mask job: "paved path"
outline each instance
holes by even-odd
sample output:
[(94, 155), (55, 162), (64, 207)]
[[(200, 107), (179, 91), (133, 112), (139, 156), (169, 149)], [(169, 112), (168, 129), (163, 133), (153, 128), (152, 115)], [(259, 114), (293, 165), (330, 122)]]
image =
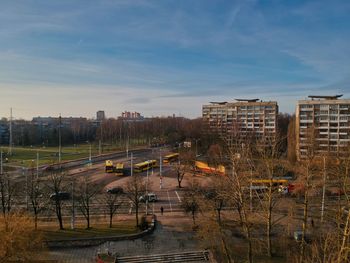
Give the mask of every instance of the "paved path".
[(191, 230), (191, 221), (181, 213), (173, 213), (170, 215), (158, 216), (158, 221), (155, 232), (152, 234), (136, 240), (130, 241), (107, 242), (99, 246), (84, 248), (62, 249), (51, 250), (48, 254), (42, 257), (42, 258), (54, 260), (59, 260), (59, 262), (95, 262), (95, 257), (98, 251), (102, 252), (109, 250), (112, 254), (116, 254), (120, 256), (143, 255), (178, 252), (196, 250), (200, 249), (198, 242), (194, 238)]

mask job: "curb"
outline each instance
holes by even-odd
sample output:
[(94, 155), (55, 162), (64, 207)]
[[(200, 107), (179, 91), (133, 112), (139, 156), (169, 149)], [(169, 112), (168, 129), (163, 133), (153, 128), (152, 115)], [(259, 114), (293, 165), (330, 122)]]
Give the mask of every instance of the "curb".
[(132, 240), (140, 238), (152, 233), (153, 233), (154, 230), (156, 226), (156, 216), (154, 215), (153, 214), (151, 223), (149, 227), (145, 230), (139, 233), (126, 235), (116, 236), (101, 237), (85, 238), (69, 239), (65, 240), (45, 241), (43, 242), (46, 247), (51, 248), (63, 248), (82, 247), (97, 246), (103, 243), (110, 241), (115, 241)]

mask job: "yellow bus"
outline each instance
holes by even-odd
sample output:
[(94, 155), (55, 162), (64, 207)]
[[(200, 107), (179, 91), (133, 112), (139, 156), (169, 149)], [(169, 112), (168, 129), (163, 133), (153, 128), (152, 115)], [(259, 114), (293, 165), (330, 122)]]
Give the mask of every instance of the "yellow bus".
[(124, 164), (122, 163), (117, 163), (116, 168), (115, 166), (115, 171), (116, 175), (121, 176), (125, 175), (124, 174)]
[(179, 156), (179, 153), (174, 153), (172, 154), (166, 155), (163, 159), (163, 163), (170, 163), (170, 162), (178, 160)]
[(275, 187), (282, 186), (287, 186), (289, 182), (288, 180), (284, 179), (255, 179), (251, 180), (252, 185), (268, 185), (273, 184), (271, 185)]
[(156, 166), (157, 165), (157, 161), (155, 160), (147, 160), (149, 161), (145, 161), (141, 163), (139, 163), (134, 165), (134, 171), (137, 172), (141, 172), (151, 169), (151, 168)]
[(215, 174), (224, 175), (225, 173), (225, 167), (222, 165), (218, 165), (218, 167), (210, 167), (208, 164), (208, 163), (200, 161), (195, 161), (195, 170), (202, 173), (207, 174)]
[(113, 173), (114, 172), (114, 168), (113, 163), (111, 160), (106, 160), (105, 165), (105, 172), (109, 173)]
[(281, 193), (286, 192), (284, 191), (288, 188), (289, 182), (287, 179), (253, 179), (252, 181), (251, 179), (251, 184), (250, 188), (251, 190), (255, 190), (261, 192), (268, 191), (268, 187), (270, 186), (270, 183), (275, 191), (276, 190)]

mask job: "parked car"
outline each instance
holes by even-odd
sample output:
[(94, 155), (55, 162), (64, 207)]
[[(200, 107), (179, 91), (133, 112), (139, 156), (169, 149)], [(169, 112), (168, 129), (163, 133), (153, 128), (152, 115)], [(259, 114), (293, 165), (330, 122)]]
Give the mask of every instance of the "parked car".
[(155, 202), (159, 199), (157, 199), (157, 195), (153, 193), (149, 193), (146, 195), (144, 195), (140, 197), (139, 201), (142, 202), (146, 202), (147, 199), (148, 201), (149, 202)]
[(54, 193), (50, 195), (50, 199), (53, 200), (69, 200), (70, 198), (70, 194), (67, 192), (57, 192), (59, 193)]
[(124, 192), (123, 188), (121, 187), (115, 187), (107, 189), (107, 193), (112, 194), (123, 194)]

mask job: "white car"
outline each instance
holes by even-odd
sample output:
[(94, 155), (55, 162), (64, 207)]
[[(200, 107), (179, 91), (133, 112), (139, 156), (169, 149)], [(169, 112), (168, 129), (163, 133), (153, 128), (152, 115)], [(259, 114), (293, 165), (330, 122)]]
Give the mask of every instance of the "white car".
[(147, 199), (148, 201), (149, 202), (156, 202), (157, 200), (157, 195), (153, 193), (149, 193), (146, 195), (144, 195), (140, 197), (139, 201), (142, 202), (146, 202)]

